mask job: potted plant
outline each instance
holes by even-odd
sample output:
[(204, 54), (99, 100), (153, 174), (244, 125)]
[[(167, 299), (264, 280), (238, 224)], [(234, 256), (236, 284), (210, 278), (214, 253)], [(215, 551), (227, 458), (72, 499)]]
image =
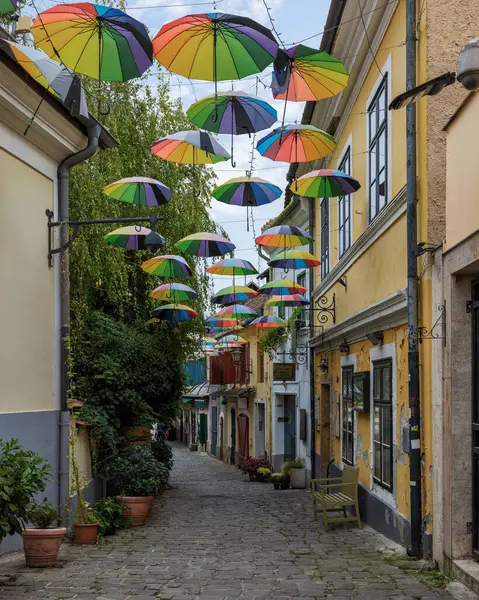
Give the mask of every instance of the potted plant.
[(262, 482), (269, 480), (272, 474), (272, 472), (269, 468), (263, 467), (259, 467), (256, 472), (256, 480)]
[(58, 510), (45, 498), (43, 502), (32, 502), (27, 508), (27, 518), (34, 528), (25, 528), (22, 533), (26, 565), (29, 567), (50, 567), (55, 565), (62, 540), (66, 533), (66, 528), (62, 527), (51, 527), (52, 523), (59, 520), (60, 516)]
[(250, 457), (239, 467), (243, 472), (244, 474), (248, 473), (251, 481), (257, 480), (258, 470), (259, 468), (263, 468), (267, 469), (272, 473), (272, 468), (270, 463), (263, 457), (257, 458)]
[(306, 477), (305, 464), (304, 459), (300, 457), (296, 457), (294, 460), (286, 462), (283, 466), (282, 471), (285, 475), (289, 475), (291, 488), (296, 489), (306, 489)]
[(124, 506), (119, 502), (117, 498), (111, 497), (107, 497), (94, 504), (93, 510), (99, 521), (99, 536), (101, 537), (111, 535), (115, 535), (116, 531), (120, 529), (125, 528), (128, 524), (129, 519), (125, 516)]

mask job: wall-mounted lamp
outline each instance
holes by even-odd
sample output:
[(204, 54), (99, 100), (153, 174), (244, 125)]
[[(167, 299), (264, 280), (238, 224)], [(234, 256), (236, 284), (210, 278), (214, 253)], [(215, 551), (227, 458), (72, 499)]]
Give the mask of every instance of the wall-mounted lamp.
[(377, 345), (383, 341), (384, 337), (383, 332), (381, 331), (377, 331), (370, 333), (366, 334), (367, 339), (374, 345)]
[(344, 277), (338, 279), (338, 281), (346, 290), (347, 288), (347, 278), (346, 276), (342, 276)]
[(339, 345), (339, 348), (340, 352), (345, 353), (349, 353), (349, 348), (350, 350), (349, 344), (345, 341)]
[(321, 357), (320, 363), (318, 367), (319, 369), (322, 373), (326, 373), (328, 370), (328, 363), (327, 359), (323, 357), (322, 359)]
[(251, 363), (251, 359), (248, 365), (244, 359), (243, 361), (244, 355), (243, 351), (241, 347), (231, 349), (231, 353), (232, 361), (234, 365), (243, 367), (246, 374), (252, 374)]

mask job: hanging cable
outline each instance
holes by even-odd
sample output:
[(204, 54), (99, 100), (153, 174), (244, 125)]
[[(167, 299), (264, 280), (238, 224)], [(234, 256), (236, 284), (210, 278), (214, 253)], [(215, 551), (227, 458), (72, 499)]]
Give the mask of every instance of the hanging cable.
[(383, 76), (382, 70), (381, 69), (377, 61), (376, 56), (376, 55), (373, 50), (372, 47), (366, 24), (365, 22), (361, 4), (361, 0), (357, 0), (358, 6), (360, 12), (360, 16), (366, 38), (371, 55), (376, 66), (381, 76)]

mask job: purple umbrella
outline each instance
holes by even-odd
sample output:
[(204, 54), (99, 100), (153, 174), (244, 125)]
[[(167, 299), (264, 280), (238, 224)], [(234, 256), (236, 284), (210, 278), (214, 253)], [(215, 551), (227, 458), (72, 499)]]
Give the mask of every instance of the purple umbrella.
[[(147, 236), (152, 231), (148, 228), (133, 226), (128, 226), (126, 227), (120, 228), (104, 236), (105, 240), (119, 247), (130, 250), (141, 250), (145, 249), (145, 240)], [(164, 244), (165, 240), (162, 236), (159, 236)]]
[(104, 193), (110, 197), (126, 203), (145, 206), (159, 206), (167, 203), (171, 196), (171, 191), (167, 186), (157, 180), (145, 177), (132, 177), (119, 180), (104, 187)]

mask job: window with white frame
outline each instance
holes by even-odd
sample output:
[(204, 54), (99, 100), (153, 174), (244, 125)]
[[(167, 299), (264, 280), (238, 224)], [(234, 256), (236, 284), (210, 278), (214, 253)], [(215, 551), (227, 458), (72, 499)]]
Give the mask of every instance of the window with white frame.
[(321, 237), (320, 244), (321, 254), (320, 258), (321, 262), (321, 278), (328, 274), (330, 269), (330, 239), (329, 216), (329, 198), (322, 198), (320, 205), (320, 220), (321, 226), (320, 231)]
[(341, 395), (342, 409), (342, 460), (345, 464), (354, 465), (354, 426), (355, 414), (353, 408), (353, 376), (354, 366), (342, 367), (342, 391)]
[[(351, 239), (352, 235), (351, 226), (351, 195), (345, 195), (338, 198), (338, 211), (339, 221), (338, 225), (339, 233), (339, 256), (340, 258), (351, 245)], [(344, 155), (339, 166), (339, 170), (349, 175), (351, 174), (351, 149), (349, 145)]]
[(392, 359), (373, 361), (373, 434), (374, 456), (374, 471), (373, 476), (375, 482), (389, 491), (393, 491), (393, 408), (392, 404), (393, 400), (392, 385)]
[(386, 72), (373, 98), (367, 108), (367, 120), (369, 144), (368, 153), (369, 208), (369, 219), (371, 222), (386, 205), (388, 201), (388, 137), (390, 133), (388, 129), (388, 75)]

